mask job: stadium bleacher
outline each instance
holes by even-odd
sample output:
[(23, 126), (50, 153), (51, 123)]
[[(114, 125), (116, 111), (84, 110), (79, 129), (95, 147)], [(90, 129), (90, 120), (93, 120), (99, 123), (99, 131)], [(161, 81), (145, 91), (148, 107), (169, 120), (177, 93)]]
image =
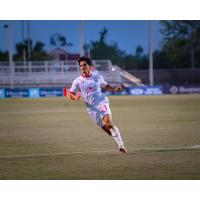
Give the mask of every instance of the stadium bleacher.
[[(68, 61), (48, 61), (14, 62), (11, 68), (8, 62), (0, 62), (0, 88), (11, 87), (15, 88), (20, 87), (47, 87), (49, 86), (58, 87), (70, 86), (75, 77), (79, 76), (80, 72), (78, 64), (76, 60), (70, 60)], [(142, 81), (143, 83), (148, 85), (149, 81), (149, 70), (136, 70), (126, 71), (122, 70), (119, 66), (115, 65), (114, 66), (110, 60), (92, 60), (93, 64), (98, 71), (102, 74), (107, 82), (114, 83), (121, 83), (134, 84), (135, 78)], [(171, 70), (165, 69), (154, 69), (154, 85), (200, 85), (200, 69), (175, 69)]]
[[(79, 76), (80, 72), (79, 67), (77, 61), (42, 61), (37, 61), (32, 62), (14, 62), (11, 69), (8, 62), (0, 62), (0, 87), (10, 87), (12, 84), (12, 87), (24, 87), (45, 86), (59, 86), (63, 87), (67, 85), (71, 84), (75, 77)], [(106, 81), (111, 82), (122, 82), (122, 77), (118, 71), (113, 71), (113, 66), (110, 60), (93, 60), (93, 63), (97, 70), (99, 70), (104, 77)]]

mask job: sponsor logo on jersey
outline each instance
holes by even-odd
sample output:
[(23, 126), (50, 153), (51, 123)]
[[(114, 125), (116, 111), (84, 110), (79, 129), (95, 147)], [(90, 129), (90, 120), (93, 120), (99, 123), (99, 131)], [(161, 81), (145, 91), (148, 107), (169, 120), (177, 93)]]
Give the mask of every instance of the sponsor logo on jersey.
[(94, 77), (95, 82), (99, 82), (98, 81), (97, 77)]

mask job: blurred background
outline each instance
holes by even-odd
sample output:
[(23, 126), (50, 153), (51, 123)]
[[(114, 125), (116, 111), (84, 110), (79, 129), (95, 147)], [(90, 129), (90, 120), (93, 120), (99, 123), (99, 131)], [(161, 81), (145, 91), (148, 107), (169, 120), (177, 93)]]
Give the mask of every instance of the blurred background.
[[(59, 95), (65, 95), (64, 87), (69, 87), (76, 76), (80, 75), (77, 59), (81, 56), (85, 55), (91, 58), (95, 66), (109, 83), (123, 83), (128, 87), (124, 94), (136, 95), (172, 93), (200, 93), (200, 20), (173, 20), (169, 21), (149, 20), (11, 20), (2, 20), (0, 23), (0, 36), (1, 40), (0, 47), (0, 97), (20, 97), (33, 95), (42, 96), (40, 88), (52, 88), (53, 93), (49, 94), (50, 96), (59, 93)], [(31, 93), (30, 88), (35, 88)]]

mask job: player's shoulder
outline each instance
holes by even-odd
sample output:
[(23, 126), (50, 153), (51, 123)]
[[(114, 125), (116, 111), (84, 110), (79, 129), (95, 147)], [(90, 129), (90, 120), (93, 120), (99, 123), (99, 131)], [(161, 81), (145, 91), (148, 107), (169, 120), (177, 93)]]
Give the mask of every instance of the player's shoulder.
[(100, 74), (98, 70), (94, 69), (92, 72), (93, 75), (99, 75)]
[(79, 76), (75, 78), (74, 81), (74, 82), (78, 82), (84, 78), (81, 76)]
[(73, 85), (76, 86), (74, 85), (78, 86), (79, 86), (79, 85), (82, 81), (81, 76), (77, 77), (73, 80), (72, 86)]
[(96, 70), (92, 72), (92, 76), (98, 78), (98, 79), (103, 76)]
[(92, 72), (91, 78), (95, 80), (96, 81), (98, 81), (100, 78), (99, 74), (93, 74)]

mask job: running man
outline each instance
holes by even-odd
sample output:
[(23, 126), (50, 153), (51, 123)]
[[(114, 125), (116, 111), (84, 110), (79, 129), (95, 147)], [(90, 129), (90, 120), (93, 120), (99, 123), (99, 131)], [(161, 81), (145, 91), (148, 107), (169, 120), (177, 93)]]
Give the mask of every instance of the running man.
[(80, 100), (81, 94), (83, 98), (87, 108), (87, 110), (91, 118), (107, 133), (113, 137), (118, 146), (120, 152), (125, 153), (127, 152), (122, 140), (119, 129), (113, 124), (112, 119), (111, 111), (109, 105), (109, 101), (105, 94), (103, 94), (101, 90), (102, 88), (105, 90), (115, 92), (119, 92), (123, 90), (124, 89), (123, 85), (115, 86), (117, 87), (112, 86), (106, 82), (104, 80), (102, 76), (98, 73), (92, 73), (92, 72), (91, 68), (92, 64), (90, 59), (86, 57), (79, 57), (78, 61), (80, 68), (82, 74), (74, 80), (69, 92), (68, 93), (68, 98), (75, 101)]

